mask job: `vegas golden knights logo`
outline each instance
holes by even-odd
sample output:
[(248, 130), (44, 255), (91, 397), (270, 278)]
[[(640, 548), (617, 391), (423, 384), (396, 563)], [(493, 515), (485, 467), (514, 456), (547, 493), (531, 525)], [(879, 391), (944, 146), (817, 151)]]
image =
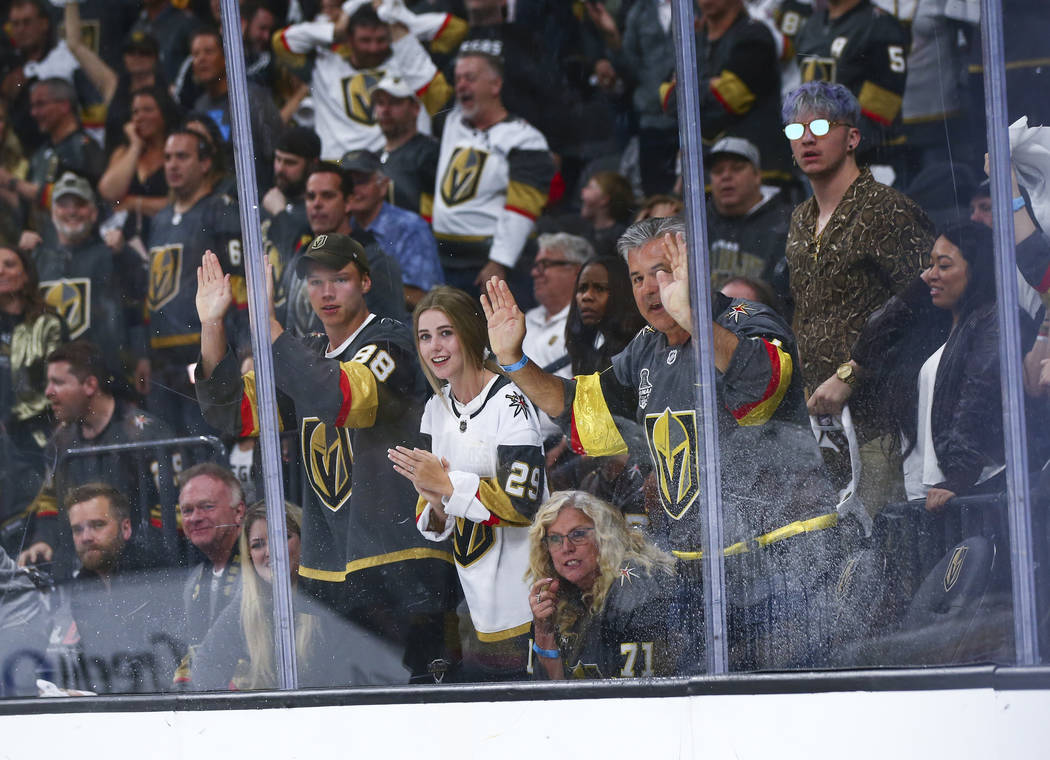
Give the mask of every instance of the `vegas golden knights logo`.
[(699, 495), (698, 442), (695, 414), (693, 410), (677, 412), (666, 409), (662, 413), (647, 415), (645, 419), (646, 434), (652, 459), (656, 467), (657, 481), (665, 511), (673, 519), (680, 520)]
[(179, 292), (181, 281), (181, 272), (183, 256), (183, 244), (174, 245), (150, 248), (150, 266), (147, 299), (147, 304), (150, 311), (157, 311), (173, 299)]
[(943, 583), (944, 590), (947, 592), (957, 583), (962, 571), (966, 555), (968, 551), (968, 547), (964, 545), (956, 548), (949, 562), (944, 576)]
[(316, 416), (302, 419), (301, 430), (301, 452), (305, 470), (311, 486), (317, 496), (328, 509), (336, 512), (347, 502), (352, 492), (352, 478), (353, 454), (349, 430), (325, 425)]
[(441, 183), (441, 195), (444, 202), (447, 206), (453, 206), (470, 200), (476, 196), (483, 168), (489, 153), (470, 147), (459, 147), (454, 150)]
[(468, 567), (487, 553), (494, 543), (494, 530), (492, 526), (467, 520), (463, 518), (456, 518), (456, 524), (454, 535), (453, 553), (457, 564), (463, 567)]
[(71, 340), (79, 338), (91, 327), (91, 281), (87, 278), (71, 278), (61, 280), (47, 281), (40, 284), (41, 293), (46, 303), (54, 308), (67, 324)]
[(353, 121), (366, 125), (374, 125), (372, 113), (370, 90), (379, 82), (383, 75), (383, 71), (374, 71), (356, 74), (350, 77), (343, 78), (341, 82), (344, 100), (344, 107), (347, 114)]
[(837, 62), (835, 58), (825, 58), (813, 56), (815, 57), (807, 57), (802, 60), (800, 69), (801, 73), (801, 78), (803, 82), (817, 81), (836, 82), (837, 66)]

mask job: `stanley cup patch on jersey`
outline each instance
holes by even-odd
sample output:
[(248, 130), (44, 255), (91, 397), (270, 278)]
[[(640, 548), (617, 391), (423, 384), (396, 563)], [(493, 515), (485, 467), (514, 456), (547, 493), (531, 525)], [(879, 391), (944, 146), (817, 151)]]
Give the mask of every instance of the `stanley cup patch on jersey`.
[(694, 410), (676, 411), (665, 409), (662, 413), (646, 415), (645, 420), (646, 436), (655, 470), (662, 503), (666, 512), (672, 519), (680, 520), (699, 496), (699, 441)]
[(40, 286), (41, 293), (46, 303), (52, 307), (64, 320), (68, 326), (70, 340), (77, 339), (91, 327), (91, 282), (89, 278), (69, 278), (42, 282)]
[(352, 493), (352, 478), (353, 454), (349, 430), (324, 424), (317, 417), (307, 417), (302, 420), (300, 433), (302, 461), (311, 487), (324, 506), (333, 511), (338, 511), (349, 499)]
[(453, 545), (453, 552), (456, 563), (463, 568), (468, 567), (483, 557), (493, 546), (495, 542), (495, 536), (493, 526), (468, 520), (464, 518), (456, 518)]
[(453, 206), (473, 199), (477, 192), (485, 162), (488, 157), (488, 153), (472, 147), (458, 147), (454, 150), (440, 185), (442, 199), (447, 206)]
[(174, 244), (167, 246), (161, 246), (150, 249), (150, 266), (147, 299), (147, 304), (150, 311), (157, 311), (169, 302), (178, 294), (181, 282), (181, 271), (183, 256), (183, 244)]
[(383, 77), (383, 71), (369, 71), (357, 73), (352, 76), (343, 78), (341, 82), (343, 93), (345, 111), (352, 120), (361, 124), (370, 126), (374, 124), (373, 120), (370, 91)]

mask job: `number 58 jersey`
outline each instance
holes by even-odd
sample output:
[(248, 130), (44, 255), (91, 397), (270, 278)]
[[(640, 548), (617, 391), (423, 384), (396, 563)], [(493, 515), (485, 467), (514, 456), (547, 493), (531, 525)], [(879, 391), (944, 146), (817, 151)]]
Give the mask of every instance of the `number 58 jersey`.
[[(324, 333), (299, 339), (286, 332), (273, 342), (274, 372), (283, 429), (298, 425), (304, 481), (300, 575), (304, 589), (341, 610), (385, 606), (399, 613), (428, 613), (446, 610), (453, 594), (452, 559), (447, 546), (427, 542), (412, 525), (416, 494), (410, 482), (393, 471), (386, 452), (395, 445), (422, 446), (419, 430), (425, 387), (409, 329), (399, 321), (371, 316), (342, 345), (330, 350)], [(235, 359), (230, 351), (207, 380), (198, 375), (197, 392), (206, 419), (215, 426), (243, 437), (259, 433), (254, 372), (241, 377)]]

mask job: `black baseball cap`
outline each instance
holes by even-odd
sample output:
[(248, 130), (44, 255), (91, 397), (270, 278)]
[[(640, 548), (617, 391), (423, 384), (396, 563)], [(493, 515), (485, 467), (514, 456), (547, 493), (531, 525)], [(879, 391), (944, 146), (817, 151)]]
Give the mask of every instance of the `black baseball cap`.
[(357, 241), (346, 235), (335, 233), (329, 233), (316, 236), (296, 264), (296, 272), (298, 276), (305, 277), (309, 263), (316, 262), (336, 270), (341, 270), (349, 263), (354, 262), (364, 276), (370, 273), (367, 256), (363, 247)]
[(345, 171), (354, 171), (368, 174), (372, 174), (378, 171), (382, 168), (382, 164), (378, 155), (372, 151), (364, 150), (353, 150), (345, 154), (340, 161), (341, 168)]
[(123, 53), (132, 52), (149, 55), (156, 57), (159, 55), (159, 47), (155, 37), (148, 32), (140, 28), (136, 28), (131, 31), (124, 40)]
[(311, 129), (299, 126), (295, 126), (286, 130), (276, 145), (276, 150), (302, 157), (308, 161), (314, 161), (319, 158), (321, 150), (321, 141), (317, 134)]

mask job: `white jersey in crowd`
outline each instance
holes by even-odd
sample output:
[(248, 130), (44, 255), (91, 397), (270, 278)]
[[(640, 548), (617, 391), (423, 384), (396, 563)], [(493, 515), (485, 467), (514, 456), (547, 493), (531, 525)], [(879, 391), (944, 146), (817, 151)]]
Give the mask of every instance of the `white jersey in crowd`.
[(463, 406), (452, 399), (448, 384), (426, 404), (420, 431), (431, 439), (431, 451), (449, 462), (454, 495), (445, 501), (444, 509), (450, 518), (441, 532), (429, 530), (432, 506), (421, 501), (416, 523), (423, 535), (432, 540), (442, 540), (454, 533), (454, 558), (473, 624), (480, 641), (499, 641), (527, 633), (533, 619), (528, 601), (529, 586), (523, 578), (528, 567), (528, 528), (539, 506), (547, 497), (543, 450), (535, 408), (516, 385), (503, 376), (494, 377), (471, 402)]
[[(410, 34), (391, 43), (391, 56), (375, 69), (356, 69), (344, 54), (343, 46), (334, 44), (334, 24), (326, 19), (294, 24), (279, 32), (279, 39), (286, 53), (298, 56), (315, 53), (310, 85), (315, 111), (314, 128), (321, 140), (323, 160), (337, 161), (348, 151), (365, 149), (373, 151), (381, 151), (386, 141), (372, 117), (370, 89), (385, 76), (402, 78), (417, 94), (427, 107), (420, 110), (420, 131), (430, 134), (430, 113), (442, 104), (435, 101), (449, 96), (449, 88), (420, 42)], [(430, 85), (440, 76), (441, 85), (430, 94)]]
[(547, 142), (539, 131), (521, 118), (510, 116), (485, 130), (477, 130), (465, 121), (458, 105), (447, 118), (442, 135), (433, 210), (433, 230), (439, 239), (473, 241), (489, 237), (493, 238), (487, 257), (510, 268), (514, 266), (537, 217), (546, 203), (553, 167)]

